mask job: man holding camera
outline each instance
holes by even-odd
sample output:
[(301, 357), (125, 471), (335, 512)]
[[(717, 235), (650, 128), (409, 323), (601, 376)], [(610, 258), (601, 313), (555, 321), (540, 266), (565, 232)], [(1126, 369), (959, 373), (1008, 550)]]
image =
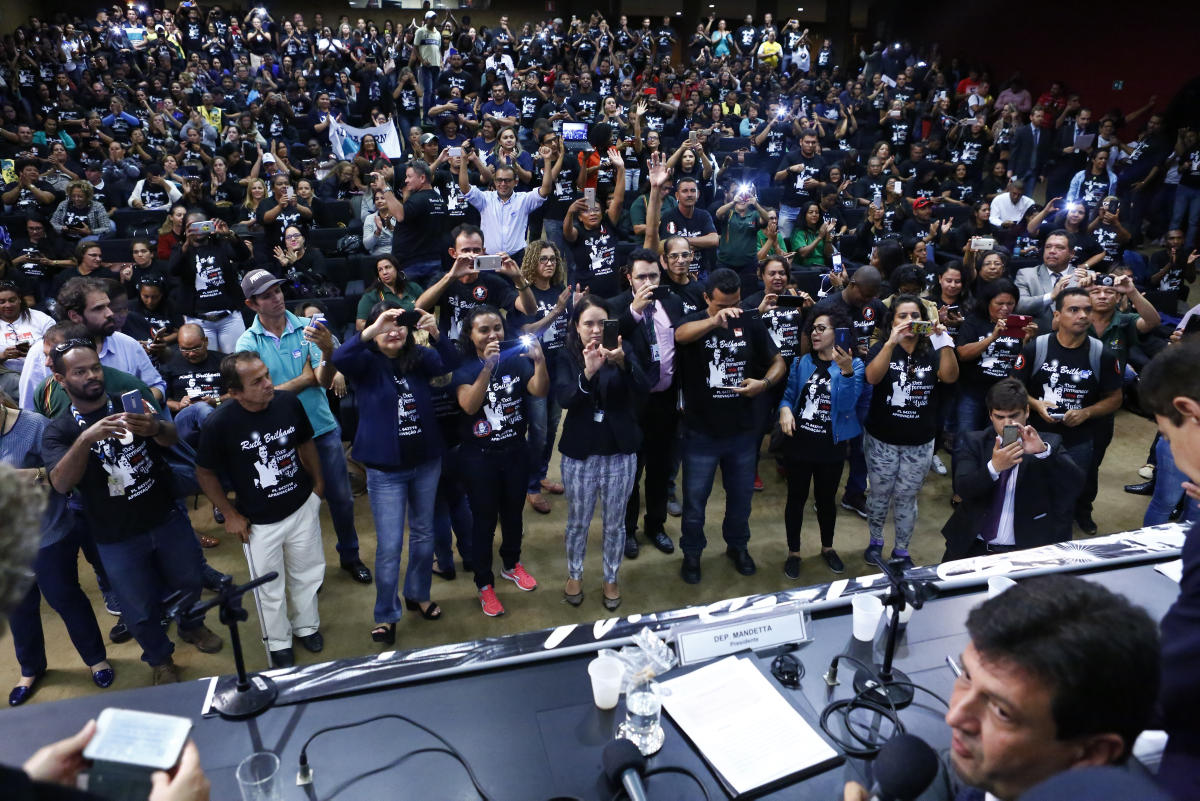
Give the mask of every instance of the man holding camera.
[(186, 237), (180, 248), (172, 254), (169, 270), (180, 282), (180, 309), (188, 322), (200, 326), (206, 336), (209, 348), (225, 353), (233, 351), (239, 338), (246, 330), (242, 315), (238, 282), (238, 265), (246, 263), (252, 256), (245, 242), (233, 234), (224, 220), (207, 220), (204, 214), (192, 212), (186, 218)]
[[(374, 173), (371, 188), (381, 190), (388, 210), (396, 222), (392, 237), (392, 252), (408, 279), (427, 287), (441, 269), (447, 217), (446, 201), (432, 188), (432, 172), (428, 163), (417, 158), (407, 164), (396, 178), (404, 183), (399, 198), (383, 173)], [(426, 136), (421, 136), (421, 145), (425, 144)]]

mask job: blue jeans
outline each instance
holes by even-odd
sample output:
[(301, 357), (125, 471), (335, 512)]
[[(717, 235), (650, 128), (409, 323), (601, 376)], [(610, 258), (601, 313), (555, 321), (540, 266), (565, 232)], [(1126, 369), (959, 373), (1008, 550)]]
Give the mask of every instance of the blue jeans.
[(951, 473), (953, 484), (953, 473), (959, 455), (966, 446), (968, 436), (973, 432), (981, 430), (987, 425), (988, 415), (985, 400), (985, 393), (972, 387), (963, 387), (957, 398), (955, 448), (952, 454)]
[(546, 478), (554, 444), (554, 436), (557, 431), (562, 411), (561, 407), (553, 397), (542, 398), (529, 395), (526, 400), (529, 423), (528, 441), (530, 460), (530, 472), (528, 492), (532, 494), (542, 492), (540, 482)]
[[(442, 268), (442, 263), (440, 259), (431, 259), (427, 260), (416, 260), (404, 263), (403, 268), (406, 278), (419, 284), (423, 287), (427, 287), (435, 281)], [(402, 259), (404, 254), (394, 254)]]
[(33, 676), (47, 668), (44, 636), (40, 611), (42, 596), (63, 620), (72, 643), (85, 664), (90, 666), (106, 660), (105, 645), (90, 602), (80, 586), (78, 571), (80, 549), (88, 550), (95, 547), (90, 542), (90, 537), (81, 514), (67, 535), (55, 542), (39, 549), (33, 567), (37, 580), (9, 615), (16, 657), (23, 677)]
[(321, 467), (324, 484), (325, 496), (337, 536), (337, 549), (342, 564), (359, 560), (359, 542), (354, 520), (354, 504), (341, 437), (341, 429), (339, 427), (314, 439)]
[[(419, 67), (418, 77), (422, 90), (422, 98), (423, 110), (427, 114), (435, 98), (434, 89), (440, 72), (438, 67), (423, 65)], [(403, 136), (407, 136), (407, 132), (400, 134)]]
[(1196, 245), (1198, 227), (1200, 229), (1200, 188), (1185, 187), (1181, 182), (1176, 190), (1170, 228), (1184, 230), (1186, 234), (1185, 247), (1189, 249)]
[[(1154, 491), (1145, 514), (1143, 526), (1151, 526), (1166, 523), (1184, 494), (1181, 484), (1190, 478), (1176, 466), (1169, 442), (1161, 436), (1154, 447), (1157, 461)], [(1188, 497), (1180, 521), (1192, 521), (1200, 519), (1200, 503)]]
[(803, 209), (800, 207), (781, 204), (779, 209), (778, 218), (778, 231), (784, 238), (785, 242), (791, 239), (796, 219), (802, 214)]
[[(97, 547), (120, 604), (124, 621), (143, 650), (142, 660), (153, 666), (166, 663), (175, 649), (162, 625), (162, 598), (175, 591), (181, 591), (190, 604), (201, 594), (201, 550), (186, 513), (177, 504), (163, 521), (147, 531), (117, 543), (98, 543)], [(203, 621), (190, 621), (189, 628), (199, 627)]]
[(176, 414), (174, 419), (179, 439), (186, 441), (193, 449), (198, 448), (200, 430), (207, 418), (215, 411), (215, 407), (206, 402), (196, 402), (182, 409)]
[(410, 469), (390, 471), (367, 468), (367, 484), (370, 503), (376, 526), (377, 543), (375, 562), (376, 599), (373, 618), (377, 624), (394, 623), (402, 617), (403, 607), (397, 591), (398, 576), (403, 554), (405, 515), (407, 510), (410, 536), (408, 562), (403, 590), (405, 598), (420, 601), (429, 601), (433, 550), (433, 518), (436, 488), (441, 470), (441, 458), (435, 458)]
[(750, 514), (759, 438), (757, 431), (722, 437), (715, 437), (690, 429), (684, 429), (682, 456), (683, 480), (683, 513), (681, 523), (680, 548), (688, 556), (698, 556), (707, 544), (704, 532), (706, 504), (711, 493), (716, 471), (720, 466), (726, 498), (726, 506), (722, 526), (722, 534), (728, 546), (741, 551), (747, 547), (750, 535), (748, 520)]
[(212, 321), (203, 318), (185, 317), (186, 322), (197, 324), (204, 330), (209, 348), (222, 353), (232, 353), (236, 351), (236, 344), (238, 339), (246, 330), (244, 319), (240, 311), (234, 310), (229, 314)]

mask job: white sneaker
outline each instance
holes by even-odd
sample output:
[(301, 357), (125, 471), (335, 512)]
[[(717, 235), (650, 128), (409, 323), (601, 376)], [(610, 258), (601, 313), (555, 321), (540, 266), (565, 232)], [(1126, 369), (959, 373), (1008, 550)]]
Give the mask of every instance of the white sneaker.
[(1139, 468), (1137, 472), (1140, 477), (1148, 481), (1154, 478), (1155, 474), (1155, 465), (1146, 464)]
[(938, 455), (934, 454), (932, 458), (931, 467), (932, 470), (939, 475), (944, 476), (948, 474), (948, 470), (946, 466)]

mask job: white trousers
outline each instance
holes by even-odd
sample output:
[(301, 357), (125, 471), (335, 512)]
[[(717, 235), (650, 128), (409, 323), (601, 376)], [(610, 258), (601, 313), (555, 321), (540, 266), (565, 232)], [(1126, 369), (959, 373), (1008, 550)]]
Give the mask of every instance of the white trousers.
[[(278, 578), (259, 587), (255, 591), (269, 650), (274, 651), (292, 647), (292, 636), (301, 637), (317, 632), (319, 625), (317, 590), (324, 578), (325, 562), (319, 519), (320, 499), (312, 493), (303, 506), (291, 515), (276, 523), (251, 525), (250, 541), (244, 547), (252, 579), (273, 571), (279, 572)], [(287, 605), (292, 609), (289, 617)]]

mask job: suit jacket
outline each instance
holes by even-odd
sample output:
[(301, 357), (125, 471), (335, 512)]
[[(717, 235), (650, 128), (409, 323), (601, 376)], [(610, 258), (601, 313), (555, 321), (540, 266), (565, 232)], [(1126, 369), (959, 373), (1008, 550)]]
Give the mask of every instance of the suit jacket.
[(632, 355), (630, 344), (624, 343), (626, 366), (622, 369), (606, 363), (590, 380), (585, 377), (581, 361), (571, 352), (569, 345), (556, 351), (553, 390), (555, 398), (566, 413), (559, 442), (559, 450), (563, 455), (580, 460), (596, 454), (594, 446), (605, 434), (612, 435), (619, 453), (636, 453), (641, 446), (642, 434), (638, 419), (641, 405), (649, 388), (647, 377), (639, 360)]
[[(1015, 177), (1022, 177), (1029, 173), (1042, 174), (1042, 170), (1048, 161), (1054, 140), (1053, 131), (1041, 130), (1035, 149), (1032, 125), (1026, 124), (1017, 129), (1012, 147), (1010, 151), (1009, 168)], [(1026, 187), (1026, 194), (1032, 194), (1034, 187)]]
[[(627, 291), (608, 301), (619, 324), (619, 330), (624, 342), (630, 346), (644, 368), (650, 363), (651, 353), (650, 342), (643, 324), (634, 319), (630, 307), (633, 295), (632, 291)], [(684, 315), (682, 301), (672, 292), (660, 301), (673, 327)], [(674, 375), (678, 376), (677, 368)]]
[[(1055, 164), (1054, 171), (1059, 174), (1067, 174), (1071, 175), (1086, 167), (1088, 159), (1088, 152), (1070, 153), (1063, 153), (1066, 148), (1073, 146), (1077, 133), (1075, 121), (1065, 123), (1056, 133), (1051, 160)], [(1097, 129), (1093, 125), (1078, 131), (1079, 136), (1086, 133), (1095, 134)]]
[(1044, 299), (1046, 294), (1052, 291), (1056, 281), (1044, 263), (1035, 267), (1025, 268), (1018, 271), (1015, 282), (1020, 294), (1017, 306), (1017, 314), (1032, 315), (1039, 328), (1039, 334), (1051, 332), (1054, 309), (1054, 303)]
[[(1075, 498), (1082, 488), (1085, 474), (1064, 451), (1058, 435), (1043, 433), (1042, 438), (1051, 448), (1051, 454), (1042, 460), (1030, 455), (1023, 458), (1018, 471), (1014, 503), (1013, 527), (1016, 545), (1020, 548), (1030, 548), (1057, 542), (1058, 525), (1064, 515), (1072, 514)], [(943, 561), (962, 558), (980, 533), (990, 513), (996, 484), (987, 468), (995, 442), (995, 432), (991, 427), (969, 434), (955, 469), (955, 484), (962, 501), (942, 530), (947, 546)]]

